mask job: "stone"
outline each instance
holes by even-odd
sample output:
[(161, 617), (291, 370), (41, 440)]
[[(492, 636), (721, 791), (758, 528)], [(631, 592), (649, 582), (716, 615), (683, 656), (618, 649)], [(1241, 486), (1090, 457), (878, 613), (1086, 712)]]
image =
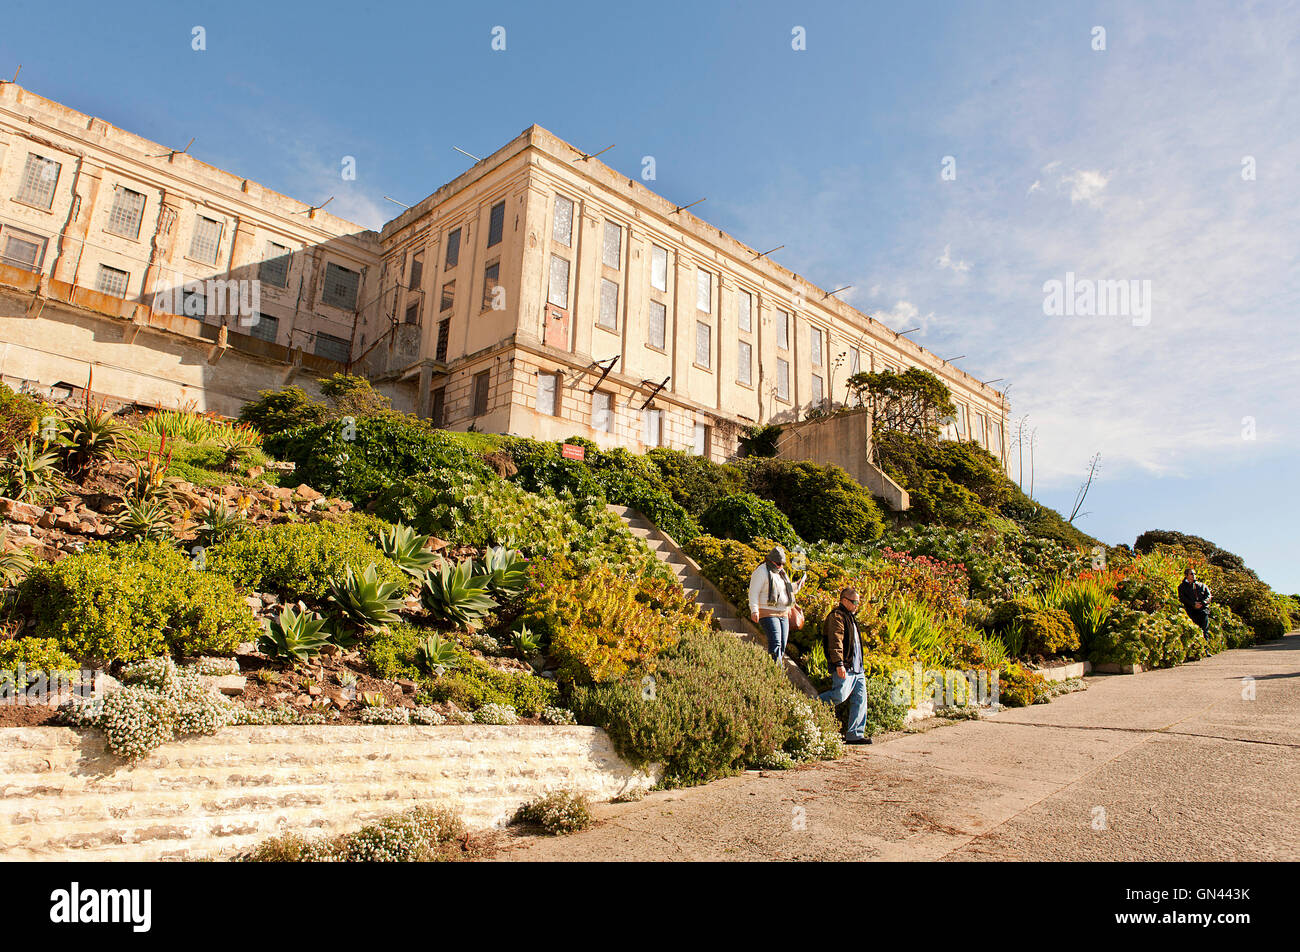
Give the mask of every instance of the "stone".
[(446, 548), (448, 546), (448, 542), (434, 536), (430, 536), (427, 547), (430, 551), (436, 552)]
[(397, 679), (396, 683), (400, 686), (404, 694), (413, 695), (417, 689), (417, 685), (413, 680), (407, 679)]
[(54, 521), (54, 527), (66, 532), (77, 532), (77, 528), (84, 520), (76, 515), (68, 514), (59, 516)]
[(241, 675), (224, 675), (211, 678), (211, 682), (222, 695), (237, 696), (244, 694), (247, 679)]
[(37, 520), (37, 526), (44, 529), (51, 529), (55, 527), (56, 517), (53, 512), (47, 511)]
[(293, 492), (293, 495), (308, 502), (312, 502), (324, 498), (322, 494), (304, 483), (299, 485)]
[(256, 478), (264, 474), (265, 468), (261, 466), (253, 466), (248, 471), (248, 476), (251, 478)]
[(45, 510), (37, 506), (0, 496), (0, 515), (10, 522), (27, 525), (35, 525), (45, 514)]
[(256, 613), (262, 609), (262, 602), (260, 597), (256, 596), (249, 596), (244, 599), (249, 608)]
[(259, 653), (255, 642), (243, 642), (238, 645), (233, 653), (237, 656), (242, 657), (255, 655)]
[(312, 697), (320, 697), (323, 693), (323, 688), (319, 685), (310, 685), (307, 690), (308, 695)]

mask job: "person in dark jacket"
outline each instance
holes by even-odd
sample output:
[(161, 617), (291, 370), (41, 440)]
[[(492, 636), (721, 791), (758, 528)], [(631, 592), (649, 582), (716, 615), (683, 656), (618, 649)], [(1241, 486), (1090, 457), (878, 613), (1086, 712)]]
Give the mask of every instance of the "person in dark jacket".
[(1211, 592), (1204, 583), (1197, 581), (1195, 570), (1190, 567), (1186, 569), (1183, 582), (1178, 586), (1178, 594), (1180, 601), (1191, 620), (1207, 634), (1209, 621), (1208, 607), (1212, 599)]
[(820, 696), (819, 700), (836, 705), (849, 700), (845, 736), (845, 742), (851, 744), (871, 744), (871, 738), (864, 735), (867, 707), (867, 698), (861, 641), (855, 613), (860, 601), (857, 591), (847, 587), (842, 591), (839, 603), (827, 616), (822, 627), (827, 663), (832, 675), (832, 686)]

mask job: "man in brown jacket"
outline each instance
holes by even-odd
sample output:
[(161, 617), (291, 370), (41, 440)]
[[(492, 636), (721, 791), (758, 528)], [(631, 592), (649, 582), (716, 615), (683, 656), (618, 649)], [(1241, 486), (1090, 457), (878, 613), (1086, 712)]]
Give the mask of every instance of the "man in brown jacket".
[(845, 737), (846, 744), (871, 744), (871, 738), (864, 735), (867, 707), (867, 696), (861, 642), (855, 614), (860, 600), (856, 589), (847, 588), (842, 591), (840, 601), (823, 622), (823, 633), (827, 663), (832, 675), (832, 686), (820, 696), (820, 700), (836, 705), (849, 700)]

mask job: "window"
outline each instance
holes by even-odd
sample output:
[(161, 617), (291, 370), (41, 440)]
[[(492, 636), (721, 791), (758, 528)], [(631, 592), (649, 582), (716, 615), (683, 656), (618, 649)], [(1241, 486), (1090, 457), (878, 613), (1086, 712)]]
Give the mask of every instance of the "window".
[(418, 325), (420, 322), (420, 302), (417, 300), (412, 302), (407, 306), (404, 320), (407, 325)]
[(437, 334), (436, 353), (436, 361), (445, 362), (447, 358), (449, 335), (450, 319), (439, 321)]
[(552, 255), (550, 269), (550, 278), (548, 296), (548, 302), (558, 307), (567, 309), (568, 303), (569, 261)]
[(440, 312), (444, 312), (452, 309), (454, 304), (455, 280), (443, 284), (440, 303)]
[(110, 233), (131, 239), (138, 239), (145, 201), (145, 195), (117, 185), (114, 191), (113, 200), (105, 230)]
[(601, 279), (601, 288), (599, 314), (597, 322), (599, 326), (612, 330), (616, 330), (618, 325), (617, 317), (619, 288), (616, 283), (607, 279)]
[(622, 227), (614, 222), (605, 221), (603, 232), (602, 261), (605, 266), (616, 269), (620, 268), (621, 264)]
[(554, 208), (552, 239), (556, 242), (567, 247), (571, 247), (572, 239), (574, 204), (570, 199), (556, 194)]
[(253, 323), (247, 327), (248, 334), (253, 337), (274, 343), (278, 334), (278, 318), (263, 314), (256, 314)]
[(612, 395), (606, 392), (597, 391), (592, 394), (592, 425), (594, 429), (604, 432), (613, 432), (614, 426), (614, 419)]
[(694, 438), (693, 451), (694, 455), (705, 456), (709, 456), (710, 444), (710, 429), (708, 425), (703, 423), (697, 422), (694, 427)]
[(324, 286), (321, 301), (325, 304), (347, 310), (356, 310), (360, 276), (359, 272), (327, 262)]
[(752, 297), (748, 292), (740, 291), (738, 294), (738, 322), (739, 330), (743, 332), (752, 332)]
[(815, 406), (822, 404), (824, 397), (823, 378), (815, 374), (811, 376), (812, 401)]
[(461, 228), (456, 228), (449, 233), (447, 240), (445, 270), (449, 270), (457, 266), (458, 261), (461, 233)]
[(500, 263), (495, 262), (486, 266), (484, 270), (484, 277), (482, 310), (493, 309), (499, 283)]
[(810, 358), (812, 366), (821, 366), (823, 362), (823, 353), (822, 349), (823, 341), (823, 332), (818, 328), (814, 327), (810, 329)]
[(487, 247), (491, 248), (502, 241), (505, 209), (505, 203), (503, 200), (490, 208), (489, 225), (489, 231)]
[(444, 425), (445, 419), (445, 386), (432, 391), (431, 409), (430, 418), (432, 425), (436, 427), (440, 427)]
[(481, 416), (487, 413), (490, 381), (490, 371), (484, 371), (474, 375), (473, 388), (473, 416)]
[(8, 265), (34, 271), (40, 271), (46, 239), (36, 235), (8, 228), (3, 228), (3, 243), (0, 247), (0, 261)]
[(790, 366), (788, 361), (778, 358), (777, 363), (777, 397), (782, 400), (788, 402), (790, 398), (790, 376), (789, 372)]
[(649, 307), (649, 325), (648, 344), (659, 350), (665, 350), (666, 342), (666, 306), (659, 302), (651, 301)]
[(334, 360), (340, 363), (348, 363), (350, 348), (350, 342), (345, 339), (318, 331), (315, 336), (315, 344), (314, 351), (316, 355)]
[(957, 437), (960, 441), (966, 439), (967, 432), (966, 417), (966, 406), (960, 403), (956, 405), (956, 427)]
[(988, 423), (989, 432), (988, 447), (993, 454), (1000, 459), (1002, 454), (1002, 430), (1000, 422), (990, 419)]
[(740, 340), (738, 344), (737, 382), (752, 387), (752, 347), (748, 341)]
[(268, 241), (266, 245), (266, 257), (261, 263), (259, 269), (259, 280), (273, 286), (282, 288), (287, 287), (288, 281), (290, 260), (290, 252), (288, 247)]
[(217, 260), (223, 231), (223, 223), (203, 216), (197, 216), (189, 254), (192, 259), (209, 264), (215, 264)]
[(656, 246), (652, 246), (651, 277), (651, 286), (660, 291), (667, 291), (668, 252), (666, 249)]
[(411, 263), (411, 268), (408, 286), (409, 289), (417, 290), (421, 288), (422, 284), (423, 260), (424, 254), (423, 250), (417, 252), (412, 256)]
[(789, 312), (778, 309), (776, 318), (777, 340), (777, 346), (782, 349), (789, 350), (789, 334), (790, 316)]
[(855, 375), (860, 372), (861, 359), (860, 350), (856, 347), (849, 347), (849, 372), (850, 376)]
[(978, 412), (974, 414), (973, 420), (972, 439), (983, 445), (985, 441), (984, 436), (984, 415)]
[(703, 270), (697, 270), (697, 310), (704, 313), (711, 313), (712, 291), (712, 274)]
[(697, 328), (695, 354), (695, 364), (708, 369), (711, 365), (711, 326), (704, 322), (697, 322)]
[(61, 164), (53, 160), (33, 154), (28, 154), (17, 193), (15, 197), (20, 202), (42, 208), (49, 209), (52, 205), (53, 196), (61, 169)]
[(121, 298), (125, 298), (129, 276), (127, 272), (101, 264), (99, 270), (95, 289), (101, 293)]
[(643, 410), (643, 429), (642, 442), (648, 447), (657, 447), (661, 445), (662, 435), (662, 411), (657, 409)]
[(542, 372), (538, 374), (536, 405), (537, 412), (548, 415), (556, 415), (559, 409), (559, 403), (557, 399), (558, 387), (558, 377), (554, 374)]

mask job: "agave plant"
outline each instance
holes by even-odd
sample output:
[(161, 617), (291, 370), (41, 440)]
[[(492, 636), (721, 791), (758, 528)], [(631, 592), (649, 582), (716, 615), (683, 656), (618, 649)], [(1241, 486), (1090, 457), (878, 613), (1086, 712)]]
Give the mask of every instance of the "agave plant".
[(231, 472), (242, 473), (254, 457), (255, 451), (254, 447), (246, 441), (232, 435), (225, 435), (217, 440), (217, 444), (224, 453), (223, 464), (224, 468)]
[[(12, 551), (0, 551), (0, 580), (7, 586), (26, 573), (34, 564), (34, 559), (27, 550), (20, 549)], [(0, 538), (0, 550), (2, 550), (5, 542), (5, 538)]]
[(447, 560), (439, 560), (438, 567), (430, 569), (425, 573), (420, 595), (423, 606), (438, 618), (474, 629), (481, 623), (482, 618), (498, 606), (498, 602), (487, 593), (488, 576), (473, 576), (471, 561), (464, 560), (453, 568)]
[(296, 663), (303, 663), (318, 655), (323, 647), (329, 642), (322, 630), (325, 622), (314, 614), (287, 604), (276, 617), (269, 619), (268, 628), (258, 641), (258, 650), (271, 657)]
[(519, 551), (500, 546), (488, 548), (482, 561), (475, 564), (475, 574), (484, 576), (488, 579), (487, 586), (492, 593), (504, 598), (511, 598), (522, 594), (527, 582), (527, 562)]
[(33, 439), (29, 439), (24, 443), (16, 444), (9, 455), (0, 460), (0, 484), (6, 497), (25, 502), (41, 502), (56, 491), (58, 475), (56, 468), (57, 456), (38, 447)]
[(525, 624), (521, 623), (519, 629), (511, 633), (511, 644), (522, 660), (529, 660), (540, 654), (541, 648), (536, 636)]
[(79, 479), (88, 474), (101, 461), (111, 458), (126, 438), (127, 426), (113, 419), (113, 414), (104, 407), (88, 399), (82, 409), (60, 408), (61, 421), (58, 436), (65, 467), (70, 476)]
[(388, 529), (381, 530), (379, 540), (381, 551), (404, 571), (416, 578), (420, 578), (438, 559), (435, 555), (424, 550), (429, 537), (417, 533), (410, 527), (400, 522)]
[(138, 500), (129, 498), (120, 504), (117, 514), (111, 520), (120, 534), (130, 540), (155, 540), (164, 541), (172, 538), (172, 528), (169, 518), (168, 504), (162, 499), (150, 499)]
[(247, 522), (239, 509), (231, 509), (223, 498), (209, 500), (199, 522), (196, 532), (197, 537), (201, 544), (209, 546), (228, 540)]
[(454, 668), (458, 665), (458, 656), (451, 642), (435, 634), (425, 638), (417, 647), (416, 658), (418, 666), (428, 674), (437, 676), (442, 674), (445, 669)]
[(358, 575), (348, 565), (344, 579), (329, 579), (330, 600), (336, 607), (343, 618), (357, 627), (368, 630), (374, 630), (399, 620), (397, 613), (404, 605), (400, 583), (385, 581), (379, 578), (377, 567), (372, 564)]

